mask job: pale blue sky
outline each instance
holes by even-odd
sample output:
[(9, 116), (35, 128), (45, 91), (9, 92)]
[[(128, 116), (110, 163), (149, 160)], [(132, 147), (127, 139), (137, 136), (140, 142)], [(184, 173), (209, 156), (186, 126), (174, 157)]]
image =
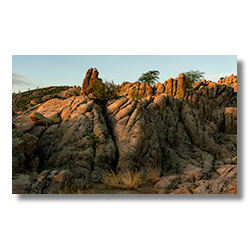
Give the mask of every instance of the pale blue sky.
[(237, 55), (215, 55), (217, 56), (209, 55), (205, 56), (173, 55), (168, 56), (158, 55), (154, 56), (128, 55), (112, 55), (108, 56), (104, 55), (72, 55), (57, 56), (49, 55), (12, 55), (12, 91), (18, 92), (19, 90), (23, 91), (36, 88), (37, 86), (41, 87), (50, 86), (64, 86), (81, 85), (86, 72), (90, 68), (97, 68), (99, 72), (99, 77), (105, 80), (113, 80), (116, 84), (120, 84), (124, 81), (132, 82), (137, 81), (141, 74), (151, 70), (158, 70), (160, 73), (159, 78), (159, 82), (163, 83), (166, 79), (177, 77), (179, 73), (191, 70), (199, 70), (206, 73), (204, 77), (208, 80), (218, 81), (221, 76), (228, 76), (232, 74), (237, 74)]

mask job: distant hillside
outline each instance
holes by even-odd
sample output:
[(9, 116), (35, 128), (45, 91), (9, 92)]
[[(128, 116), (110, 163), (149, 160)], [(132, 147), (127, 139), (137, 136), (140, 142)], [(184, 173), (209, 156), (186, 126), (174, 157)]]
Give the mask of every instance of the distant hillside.
[[(12, 96), (12, 100), (13, 112), (14, 114), (18, 112), (27, 110), (27, 109), (40, 103), (43, 103), (53, 98), (58, 98), (63, 99), (68, 98), (73, 95), (78, 95), (78, 89), (79, 91), (79, 96), (80, 94), (80, 89), (75, 87), (73, 88), (69, 86), (53, 86), (49, 87), (43, 88), (22, 92), (18, 93), (13, 93)], [(72, 89), (74, 93), (74, 94), (71, 93), (70, 89)]]

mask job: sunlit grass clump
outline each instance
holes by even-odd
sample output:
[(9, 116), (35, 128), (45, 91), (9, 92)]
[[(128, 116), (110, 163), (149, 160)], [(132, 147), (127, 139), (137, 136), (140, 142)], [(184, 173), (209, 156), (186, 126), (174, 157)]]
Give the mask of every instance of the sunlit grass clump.
[(116, 174), (112, 171), (104, 173), (103, 176), (102, 181), (103, 179), (103, 183), (107, 188), (114, 189), (121, 189), (138, 190), (138, 187), (145, 183), (149, 183), (155, 184), (160, 178), (161, 172), (159, 169), (153, 168), (148, 168), (147, 170), (133, 171), (127, 170), (123, 172), (119, 172)]

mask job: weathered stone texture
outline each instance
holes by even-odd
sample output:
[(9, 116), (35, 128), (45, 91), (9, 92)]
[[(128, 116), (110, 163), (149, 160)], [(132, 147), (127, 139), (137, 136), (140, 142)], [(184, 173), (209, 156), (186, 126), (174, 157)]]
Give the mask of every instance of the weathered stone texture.
[[(188, 194), (237, 193), (237, 94), (232, 87), (204, 80), (196, 83), (193, 89), (186, 89), (185, 77), (182, 73), (175, 79), (170, 78), (162, 84), (158, 82), (152, 86), (146, 83), (130, 83), (124, 82), (121, 86), (121, 96), (116, 100), (110, 101), (104, 109), (88, 96), (92, 85), (98, 78), (98, 70), (90, 68), (85, 76), (80, 96), (75, 93), (72, 97), (68, 91), (63, 99), (55, 98), (35, 106), (19, 115), (14, 120), (17, 129), (13, 129), (12, 159), (13, 179), (13, 193), (57, 193), (68, 185), (82, 186), (86, 179), (91, 183), (101, 182), (103, 173), (112, 169), (113, 171), (142, 170), (153, 168), (161, 173), (161, 179), (155, 184), (154, 191), (161, 194)], [(78, 87), (69, 91), (79, 91)], [(137, 101), (136, 96), (142, 97)], [(92, 138), (98, 138), (97, 142)]]

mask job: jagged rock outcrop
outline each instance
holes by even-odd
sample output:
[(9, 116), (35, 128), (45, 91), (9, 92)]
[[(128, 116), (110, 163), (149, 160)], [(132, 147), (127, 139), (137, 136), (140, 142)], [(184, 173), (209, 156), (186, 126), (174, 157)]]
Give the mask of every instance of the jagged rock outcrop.
[(102, 79), (98, 78), (99, 73), (96, 68), (92, 69), (94, 68), (89, 68), (83, 81), (81, 91), (81, 95), (87, 95), (91, 93), (92, 91), (92, 85), (93, 85), (95, 81), (100, 80)]
[(107, 116), (111, 130), (113, 134), (118, 153), (117, 169), (128, 168), (138, 168), (157, 167), (162, 168), (162, 172), (174, 171), (178, 172), (190, 161), (195, 163), (198, 167), (205, 166), (206, 159), (200, 163), (197, 162), (197, 152), (210, 155), (213, 164), (214, 159), (223, 160), (237, 155), (235, 141), (230, 143), (216, 131), (209, 126), (202, 118), (198, 110), (190, 107), (189, 105), (175, 98), (170, 97), (165, 94), (159, 96), (143, 99), (136, 107), (132, 100), (125, 97), (123, 97), (107, 106)]
[(147, 83), (143, 83), (135, 82), (133, 83), (123, 82), (120, 87), (121, 87), (121, 96), (125, 95), (126, 96), (132, 97), (135, 96), (146, 97), (152, 95), (153, 95), (153, 90), (149, 84)]
[[(19, 115), (13, 120), (17, 129), (13, 129), (13, 193), (57, 193), (66, 185), (81, 185), (87, 180), (91, 183), (97, 183), (102, 181), (103, 173), (111, 170), (118, 172), (153, 169), (161, 172), (161, 179), (154, 185), (154, 193), (171, 194), (218, 193), (237, 193), (237, 138), (237, 94), (232, 87), (225, 85), (219, 85), (210, 81), (197, 82), (193, 89), (186, 89), (185, 77), (182, 73), (175, 79), (170, 78), (162, 84), (157, 83), (152, 86), (146, 83), (122, 83), (121, 88), (121, 96), (116, 100), (109, 102), (104, 109), (87, 95), (94, 78), (98, 80), (98, 70), (89, 69), (83, 82), (84, 96), (72, 96), (66, 99), (54, 98), (42, 104), (37, 105)], [(135, 96), (143, 97), (138, 101)], [(48, 123), (41, 121), (51, 121)], [(26, 172), (26, 162), (28, 167)]]
[(134, 83), (123, 82), (121, 85), (121, 93), (122, 97), (124, 95), (129, 97), (138, 96), (143, 97), (147, 97), (151, 95), (160, 95), (164, 93), (165, 93), (170, 96), (175, 96), (183, 100), (186, 89), (185, 75), (181, 73), (179, 76), (174, 79), (171, 78), (166, 81), (162, 84), (160, 83), (156, 83), (151, 86), (147, 83), (134, 82)]
[[(203, 120), (210, 121), (210, 126), (214, 129), (219, 132), (234, 133), (237, 131), (231, 127), (228, 127), (228, 123), (225, 123), (225, 118), (227, 110), (226, 107), (234, 107), (235, 113), (237, 109), (237, 92), (234, 92), (233, 88), (226, 85), (218, 85), (213, 82), (204, 82), (204, 81), (196, 84), (195, 88), (186, 90), (185, 97), (184, 95), (184, 100), (190, 107), (198, 110)], [(235, 123), (237, 127), (237, 120), (233, 123)]]
[(223, 84), (233, 87), (235, 92), (237, 92), (237, 75), (233, 75), (233, 76), (226, 77), (225, 79), (221, 80), (218, 81), (217, 84)]

